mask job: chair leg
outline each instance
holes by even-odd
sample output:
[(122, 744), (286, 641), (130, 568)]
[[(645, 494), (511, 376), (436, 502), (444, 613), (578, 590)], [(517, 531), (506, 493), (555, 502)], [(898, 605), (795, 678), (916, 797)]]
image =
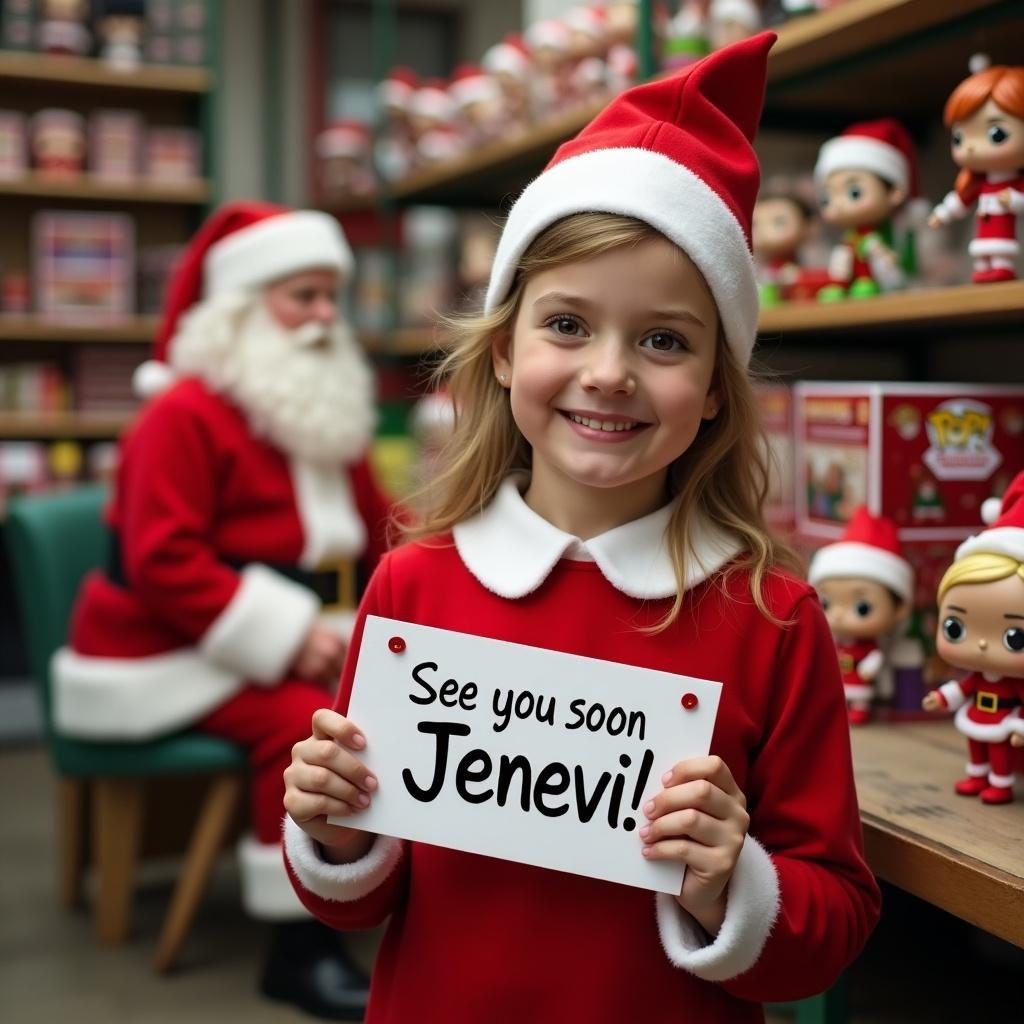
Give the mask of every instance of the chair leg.
[(94, 863), (97, 874), (96, 926), (99, 942), (106, 944), (120, 944), (127, 938), (131, 921), (131, 906), (143, 819), (145, 782), (141, 779), (103, 778), (94, 781), (93, 837)]
[(233, 821), (243, 790), (243, 779), (241, 775), (232, 774), (218, 777), (212, 781), (195, 826), (171, 903), (164, 920), (154, 960), (154, 970), (163, 973), (171, 969), (183, 944), (209, 880), (212, 869)]
[(86, 854), (86, 818), (88, 799), (88, 785), (84, 780), (67, 777), (57, 777), (57, 829), (58, 891), (61, 904), (65, 909), (75, 909), (81, 905)]

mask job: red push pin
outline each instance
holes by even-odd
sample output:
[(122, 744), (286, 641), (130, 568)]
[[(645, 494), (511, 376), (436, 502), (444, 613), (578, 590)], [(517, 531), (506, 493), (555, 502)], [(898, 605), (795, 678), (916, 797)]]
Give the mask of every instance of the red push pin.
[(698, 705), (698, 697), (693, 693), (685, 693), (681, 699), (681, 706), (687, 710), (694, 710)]
[(398, 636), (393, 636), (388, 642), (388, 646), (391, 651), (396, 654), (404, 652), (406, 648), (406, 643), (404, 639)]

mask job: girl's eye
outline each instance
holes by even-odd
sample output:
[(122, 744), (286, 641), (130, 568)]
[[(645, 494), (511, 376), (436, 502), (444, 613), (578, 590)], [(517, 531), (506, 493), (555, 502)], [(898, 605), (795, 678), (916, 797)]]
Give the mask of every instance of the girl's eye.
[(1012, 627), (1004, 632), (1003, 641), (1005, 648), (1013, 653), (1019, 653), (1024, 651), (1024, 629), (1017, 627)]
[(848, 195), (851, 200), (856, 200), (860, 199), (862, 195), (862, 191), (860, 187), (856, 186), (851, 186), (848, 191)]
[(952, 132), (952, 144), (954, 147), (958, 147), (962, 144), (963, 140), (962, 132), (957, 131)]
[(556, 316), (547, 321), (546, 326), (563, 335), (574, 336), (582, 332), (582, 328), (579, 322), (575, 318), (566, 316)]
[(957, 616), (950, 616), (945, 618), (942, 624), (942, 630), (944, 638), (952, 643), (959, 643), (966, 637), (966, 629), (962, 621)]
[(855, 610), (859, 618), (867, 618), (873, 609), (873, 607), (868, 601), (862, 600), (856, 604)]
[(657, 332), (644, 338), (641, 342), (641, 347), (647, 347), (653, 350), (661, 352), (675, 352), (685, 350), (685, 346), (681, 339), (675, 335), (663, 332)]
[(1009, 134), (1002, 126), (994, 125), (988, 129), (988, 139), (995, 145), (1001, 145), (1009, 138)]

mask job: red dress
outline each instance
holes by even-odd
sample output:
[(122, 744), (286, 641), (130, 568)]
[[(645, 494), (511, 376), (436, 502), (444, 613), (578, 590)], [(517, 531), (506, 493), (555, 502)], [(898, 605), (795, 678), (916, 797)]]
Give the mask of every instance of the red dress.
[[(615, 1024), (628, 1020), (736, 1024), (763, 1020), (758, 1001), (798, 998), (827, 988), (859, 953), (879, 914), (879, 891), (864, 861), (845, 710), (830, 630), (811, 587), (778, 573), (766, 585), (767, 604), (780, 619), (796, 619), (792, 629), (773, 625), (750, 601), (747, 575), (738, 574), (723, 586), (695, 572), (677, 620), (661, 633), (640, 632), (664, 616), (674, 584), (662, 547), (660, 567), (650, 568), (668, 518), (647, 517), (586, 543), (594, 561), (570, 561), (555, 529), (503, 492), (492, 506), (452, 536), (405, 546), (385, 555), (363, 599), (337, 705), (344, 712), (349, 698), (364, 615), (374, 614), (523, 644), (721, 681), (724, 687), (711, 750), (724, 758), (749, 803), (751, 830), (730, 883), (726, 923), (713, 943), (671, 897), (608, 882), (422, 844), (378, 837), (368, 856), (350, 865), (327, 865), (310, 839), (287, 817), (285, 846), (293, 883), (306, 907), (338, 929), (373, 927), (391, 917), (374, 972), (367, 1024), (563, 1024), (568, 1021)], [(709, 573), (737, 552), (705, 537), (697, 546)]]

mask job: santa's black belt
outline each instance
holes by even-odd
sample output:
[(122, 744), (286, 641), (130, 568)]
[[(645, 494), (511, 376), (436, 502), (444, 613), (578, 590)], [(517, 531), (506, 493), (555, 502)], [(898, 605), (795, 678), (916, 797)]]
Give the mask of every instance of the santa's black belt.
[[(343, 597), (341, 579), (338, 570), (308, 570), (298, 566), (261, 562), (266, 567), (288, 578), (314, 592), (323, 604), (329, 606), (338, 605)], [(113, 533), (106, 573), (111, 582), (122, 587), (128, 586), (124, 571), (118, 534)], [(222, 558), (220, 562), (239, 572), (256, 562)]]

